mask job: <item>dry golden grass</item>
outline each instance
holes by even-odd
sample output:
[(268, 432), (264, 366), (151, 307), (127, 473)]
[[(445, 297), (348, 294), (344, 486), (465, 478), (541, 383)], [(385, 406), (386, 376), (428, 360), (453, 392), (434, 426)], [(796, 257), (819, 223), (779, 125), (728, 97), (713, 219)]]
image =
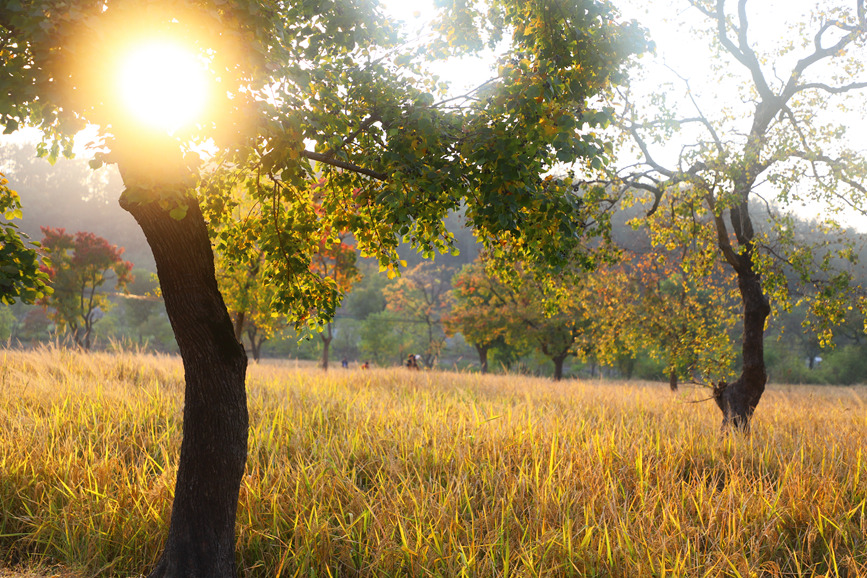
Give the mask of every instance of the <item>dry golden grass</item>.
[[(699, 390), (673, 397), (662, 384), (558, 383), (532, 378), (388, 370), (323, 372), (286, 363), (250, 367), (248, 383), (251, 430), (248, 465), (237, 518), (242, 576), (624, 576), (867, 576), (867, 474), (863, 450), (867, 423), (867, 388), (771, 388), (760, 403), (751, 438), (719, 435), (719, 412), (708, 403), (686, 403), (703, 395)], [(0, 561), (60, 563), (85, 575), (133, 575), (153, 564), (166, 531), (181, 430), (182, 370), (177, 359), (126, 354), (85, 354), (47, 348), (34, 352), (6, 352), (0, 374)]]

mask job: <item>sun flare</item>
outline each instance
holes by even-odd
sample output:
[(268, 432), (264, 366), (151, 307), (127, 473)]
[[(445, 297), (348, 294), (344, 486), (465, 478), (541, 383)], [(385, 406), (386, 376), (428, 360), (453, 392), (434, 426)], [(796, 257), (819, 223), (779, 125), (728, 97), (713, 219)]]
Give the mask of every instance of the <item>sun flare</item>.
[(134, 47), (122, 61), (119, 79), (119, 89), (122, 102), (138, 122), (152, 129), (172, 134), (180, 128), (196, 122), (201, 116), (207, 104), (208, 96), (208, 83), (204, 65), (193, 53), (181, 46), (167, 41), (157, 41)]

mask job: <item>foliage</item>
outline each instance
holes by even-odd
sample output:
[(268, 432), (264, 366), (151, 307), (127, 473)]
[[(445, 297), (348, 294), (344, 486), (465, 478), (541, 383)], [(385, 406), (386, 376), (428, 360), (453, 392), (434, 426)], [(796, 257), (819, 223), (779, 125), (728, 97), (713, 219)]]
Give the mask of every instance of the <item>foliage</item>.
[[(769, 393), (759, 419), (775, 426), (756, 429), (750, 439), (718, 437), (715, 421), (701, 404), (676, 403), (657, 386), (567, 381), (554, 388), (541, 379), (389, 370), (330, 372), (260, 365), (249, 368), (250, 411), (256, 427), (251, 428), (249, 468), (242, 488), (238, 519), (241, 573), (252, 578), (284, 574), (374, 577), (412, 575), (487, 577), (513, 572), (517, 575), (647, 576), (651, 571), (686, 577), (695, 573), (731, 577), (767, 572), (796, 577), (865, 574), (867, 558), (863, 545), (867, 480), (864, 475), (864, 388), (803, 387)], [(154, 561), (168, 521), (182, 422), (182, 366), (177, 358), (43, 349), (8, 353), (0, 372), (0, 419), (5, 425), (0, 451), (4, 458), (4, 482), (0, 487), (0, 548), (6, 561), (49, 561), (82, 570), (85, 575), (131, 576)]]
[(595, 354), (600, 361), (611, 364), (620, 356), (639, 357), (645, 354), (665, 364), (665, 373), (674, 387), (678, 378), (698, 379), (706, 385), (731, 376), (735, 355), (731, 342), (731, 333), (737, 317), (737, 298), (733, 293), (734, 277), (716, 258), (715, 236), (710, 217), (699, 206), (693, 206), (674, 195), (660, 205), (653, 215), (633, 222), (636, 227), (645, 224), (650, 247), (646, 249), (623, 250), (617, 263), (601, 267), (586, 280), (583, 298), (589, 310), (593, 311), (592, 324), (595, 341)]
[(581, 294), (582, 279), (573, 272), (556, 280), (539, 279), (521, 263), (515, 264), (506, 282), (490, 271), (491, 261), (484, 254), (476, 263), (462, 271), (455, 281), (454, 304), (447, 323), (451, 330), (466, 329), (471, 336), (464, 336), (471, 342), (480, 343), (487, 338), (486, 347), (507, 345), (514, 350), (536, 348), (555, 363), (554, 380), (562, 378), (563, 362), (572, 355), (585, 356), (593, 350), (594, 339), (590, 333), (589, 314)]
[(451, 305), (447, 314), (443, 319), (444, 328), (449, 336), (459, 333), (476, 348), (479, 354), (482, 373), (487, 371), (487, 351), (498, 344), (504, 343), (508, 328), (508, 314), (503, 303), (496, 295), (505, 291), (497, 279), (488, 275), (484, 262), (478, 260), (463, 267), (452, 279)]
[(387, 310), (399, 317), (403, 323), (418, 323), (421, 335), (418, 351), (410, 351), (410, 353), (421, 355), (424, 365), (429, 368), (434, 367), (445, 345), (446, 337), (443, 327), (443, 319), (447, 312), (451, 276), (452, 272), (429, 262), (424, 262), (402, 273), (401, 277), (384, 289)]
[(132, 263), (121, 258), (124, 249), (109, 244), (107, 240), (88, 232), (78, 232), (73, 236), (60, 229), (44, 227), (42, 245), (51, 257), (51, 265), (43, 268), (54, 288), (53, 293), (42, 300), (42, 304), (53, 309), (52, 317), (57, 327), (70, 333), (76, 345), (85, 349), (90, 349), (93, 326), (112, 305), (107, 295), (99, 289), (113, 279), (115, 290), (124, 290), (131, 279)]
[[(320, 238), (319, 248), (312, 258), (311, 271), (334, 285), (334, 290), (342, 296), (346, 294), (360, 278), (361, 274), (356, 265), (357, 254), (355, 245), (347, 232), (339, 232), (334, 240), (327, 232)], [(319, 334), (323, 344), (323, 352), (321, 362), (322, 368), (327, 370), (331, 343), (334, 338), (334, 321), (328, 321), (324, 331)]]
[(217, 273), (220, 290), (234, 325), (236, 339), (242, 342), (246, 335), (254, 360), (258, 361), (262, 344), (280, 333), (287, 325), (286, 319), (276, 311), (272, 310), (271, 304), (274, 296), (274, 284), (260, 274), (262, 270), (264, 258), (262, 252), (252, 249), (239, 259), (237, 253), (231, 258), (219, 252), (215, 254)]
[(12, 305), (17, 299), (27, 303), (34, 303), (51, 293), (47, 275), (43, 272), (40, 256), (36, 249), (11, 221), (22, 216), (20, 208), (20, 199), (17, 193), (8, 187), (8, 180), (0, 172), (0, 213), (4, 217), (0, 224), (0, 302)]
[[(713, 61), (713, 71), (739, 66), (748, 76), (727, 75), (723, 94), (715, 81), (712, 94), (702, 94), (683, 79), (684, 102), (672, 102), (661, 95), (654, 96), (655, 110), (641, 111), (639, 100), (625, 102), (621, 121), (642, 155), (641, 167), (621, 171), (623, 181), (651, 193), (654, 211), (662, 198), (670, 197), (672, 210), (679, 212), (681, 223), (708, 221), (714, 224), (714, 236), (693, 244), (695, 250), (705, 254), (711, 245), (720, 245), (716, 256), (736, 270), (748, 263), (763, 280), (763, 286), (777, 310), (787, 311), (795, 302), (808, 306), (818, 330), (830, 339), (832, 327), (853, 300), (851, 273), (846, 270), (855, 260), (852, 243), (838, 240), (843, 230), (834, 218), (849, 209), (863, 213), (865, 167), (859, 156), (848, 149), (845, 121), (824, 116), (821, 112), (839, 105), (855, 113), (857, 106), (847, 95), (867, 87), (857, 76), (864, 70), (858, 51), (867, 31), (864, 13), (836, 6), (816, 10), (812, 22), (819, 25), (814, 37), (807, 37), (805, 24), (774, 49), (759, 50), (767, 46), (750, 27), (750, 11), (745, 8), (734, 14), (727, 2), (689, 1), (694, 13), (702, 15), (718, 59)], [(828, 234), (812, 239), (796, 234), (793, 217), (774, 209), (763, 211), (766, 203), (757, 186), (764, 181), (772, 185), (774, 206), (790, 208), (809, 202), (822, 207), (825, 218), (815, 225)], [(663, 138), (695, 138), (670, 168), (656, 159), (653, 145)], [(682, 243), (699, 229), (669, 230), (669, 239), (680, 235)], [(814, 286), (813, 290), (793, 291), (796, 283)], [(734, 106), (744, 94), (750, 95), (745, 107)], [(724, 107), (707, 107), (705, 103), (723, 100)], [(790, 67), (786, 76), (775, 62)], [(661, 179), (659, 187), (649, 184), (653, 178)], [(702, 129), (687, 133), (688, 126)]]
[[(162, 164), (163, 174), (190, 168), (169, 143), (159, 143), (143, 127), (131, 125), (103, 95), (119, 64), (105, 53), (105, 46), (123, 47), (147, 34), (160, 34), (205, 53), (224, 93), (215, 94), (210, 121), (175, 134), (175, 139), (213, 139), (218, 153), (197, 173), (199, 198), (209, 215), (231, 215), (238, 182), (252, 202), (266, 208), (259, 224), (245, 217), (215, 240), (220, 251), (245, 250), (244, 240), (254, 233), (266, 258), (265, 278), (279, 279), (275, 306), (296, 322), (314, 324), (333, 313), (338, 303), (332, 286), (308, 268), (323, 231), (352, 231), (363, 255), (376, 257), (384, 269), (395, 270), (398, 239), (404, 238), (427, 254), (450, 248), (451, 238), (441, 221), (464, 202), (467, 218), (487, 245), (560, 267), (581, 250), (584, 235), (600, 232), (593, 216), (596, 208), (564, 182), (541, 177), (559, 162), (577, 159), (599, 168), (606, 163), (609, 152), (597, 130), (610, 122), (612, 110), (592, 105), (594, 95), (623, 80), (627, 58), (644, 49), (643, 33), (634, 23), (618, 25), (613, 7), (601, 1), (492, 2), (486, 14), (463, 2), (445, 3), (431, 45), (406, 43), (374, 2), (359, 2), (332, 9), (307, 3), (287, 3), (278, 10), (255, 0), (234, 3), (204, 2), (197, 7), (115, 0), (102, 8), (83, 2), (55, 10), (52, 2), (15, 4), (0, 11), (0, 34), (18, 48), (8, 56), (7, 69), (21, 72), (3, 79), (3, 93), (15, 96), (0, 103), (0, 122), (10, 131), (26, 120), (40, 127), (48, 140), (43, 151), (51, 158), (69, 150), (69, 136), (87, 120), (111, 129), (105, 161), (119, 161), (127, 185), (149, 190), (159, 178), (153, 167)], [(426, 70), (427, 58), (468, 53), (482, 47), (471, 38), (504, 38), (511, 35), (495, 77), (462, 98), (445, 98), (445, 85)], [(186, 212), (187, 194), (162, 190), (157, 201), (180, 217)], [(314, 185), (323, 178), (329, 183), (328, 195)]]

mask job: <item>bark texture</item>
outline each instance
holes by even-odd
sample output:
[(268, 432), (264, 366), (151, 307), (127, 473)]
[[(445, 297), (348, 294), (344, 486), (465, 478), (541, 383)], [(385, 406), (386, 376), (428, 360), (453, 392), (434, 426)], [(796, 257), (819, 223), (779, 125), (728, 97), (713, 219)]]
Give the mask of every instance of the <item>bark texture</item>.
[(714, 389), (713, 396), (723, 415), (722, 428), (731, 427), (745, 432), (749, 431), (751, 417), (764, 391), (767, 378), (764, 359), (763, 344), (763, 335), (765, 322), (770, 312), (769, 302), (763, 291), (759, 275), (751, 271), (743, 272), (738, 271), (738, 284), (744, 305), (743, 365), (741, 376), (733, 383), (720, 382)]
[[(235, 335), (235, 330), (217, 286), (213, 255), (205, 223), (196, 201), (190, 198), (186, 217), (177, 221), (155, 203), (137, 204), (128, 201), (129, 188), (120, 199), (121, 206), (132, 214), (143, 230), (153, 253), (167, 312), (182, 356), (186, 379), (182, 445), (169, 533), (162, 556), (150, 574), (150, 578), (212, 578), (235, 577), (235, 522), (240, 484), (246, 463), (248, 424), (245, 384), (247, 358)], [(133, 197), (142, 198), (138, 191)]]

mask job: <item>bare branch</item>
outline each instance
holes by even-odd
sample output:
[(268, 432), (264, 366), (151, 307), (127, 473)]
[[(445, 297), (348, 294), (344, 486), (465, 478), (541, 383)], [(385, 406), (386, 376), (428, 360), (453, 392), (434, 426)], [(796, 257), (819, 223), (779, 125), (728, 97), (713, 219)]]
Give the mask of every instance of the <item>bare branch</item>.
[(630, 126), (628, 129), (645, 158), (645, 162), (655, 170), (665, 176), (671, 178), (676, 172), (667, 169), (657, 162), (654, 159), (651, 154), (647, 145), (638, 133), (634, 126)]
[(710, 132), (719, 152), (724, 154), (724, 148), (721, 140), (715, 129), (701, 109), (692, 92), (690, 84), (688, 79), (682, 76), (675, 70), (666, 64), (665, 66), (683, 82), (686, 86), (688, 96), (699, 116), (694, 119), (686, 119), (682, 122), (696, 121), (704, 125), (708, 130)]
[(773, 99), (774, 95), (766, 81), (755, 53), (749, 44), (747, 33), (749, 24), (746, 12), (746, 0), (738, 0), (738, 11), (739, 25), (736, 29), (738, 37), (738, 45), (728, 35), (726, 28), (725, 0), (717, 0), (716, 10), (712, 12), (701, 7), (693, 0), (691, 4), (712, 19), (716, 20), (717, 28), (717, 37), (722, 46), (743, 65), (749, 70), (757, 90), (764, 101)]
[[(867, 187), (854, 179), (846, 175), (841, 166), (844, 163), (839, 159), (835, 159), (826, 155), (818, 154), (807, 151), (795, 151), (792, 155), (793, 157), (800, 158), (815, 165), (816, 161), (823, 162), (835, 170), (837, 179), (846, 184), (863, 195), (867, 196)], [(861, 207), (845, 195), (836, 192), (836, 190), (830, 193), (848, 207), (862, 215), (867, 216), (867, 209)], [(814, 166), (814, 174), (818, 179), (818, 174)]]
[(822, 90), (832, 94), (838, 94), (860, 89), (867, 88), (867, 82), (855, 82), (845, 85), (833, 87), (826, 84), (814, 82), (795, 86), (795, 92), (800, 92), (806, 90), (813, 89)]
[(465, 94), (448, 98), (431, 105), (431, 108), (441, 107), (445, 104), (457, 100), (477, 100), (474, 95), (486, 86), (498, 80), (498, 78), (491, 78), (471, 90)]
[[(845, 26), (838, 22), (834, 21), (825, 22), (820, 28), (814, 37), (814, 52), (797, 62), (785, 87), (782, 96), (786, 101), (796, 92), (810, 85), (798, 85), (798, 81), (807, 68), (823, 59), (837, 55), (847, 46), (867, 31), (867, 27), (863, 15), (864, 9), (862, 0), (858, 1), (859, 24), (855, 26)], [(822, 40), (825, 33), (833, 27), (850, 31), (832, 45), (827, 47), (822, 47)], [(824, 88), (818, 83), (811, 83), (813, 88)], [(828, 87), (830, 92), (835, 92), (832, 87)]]

